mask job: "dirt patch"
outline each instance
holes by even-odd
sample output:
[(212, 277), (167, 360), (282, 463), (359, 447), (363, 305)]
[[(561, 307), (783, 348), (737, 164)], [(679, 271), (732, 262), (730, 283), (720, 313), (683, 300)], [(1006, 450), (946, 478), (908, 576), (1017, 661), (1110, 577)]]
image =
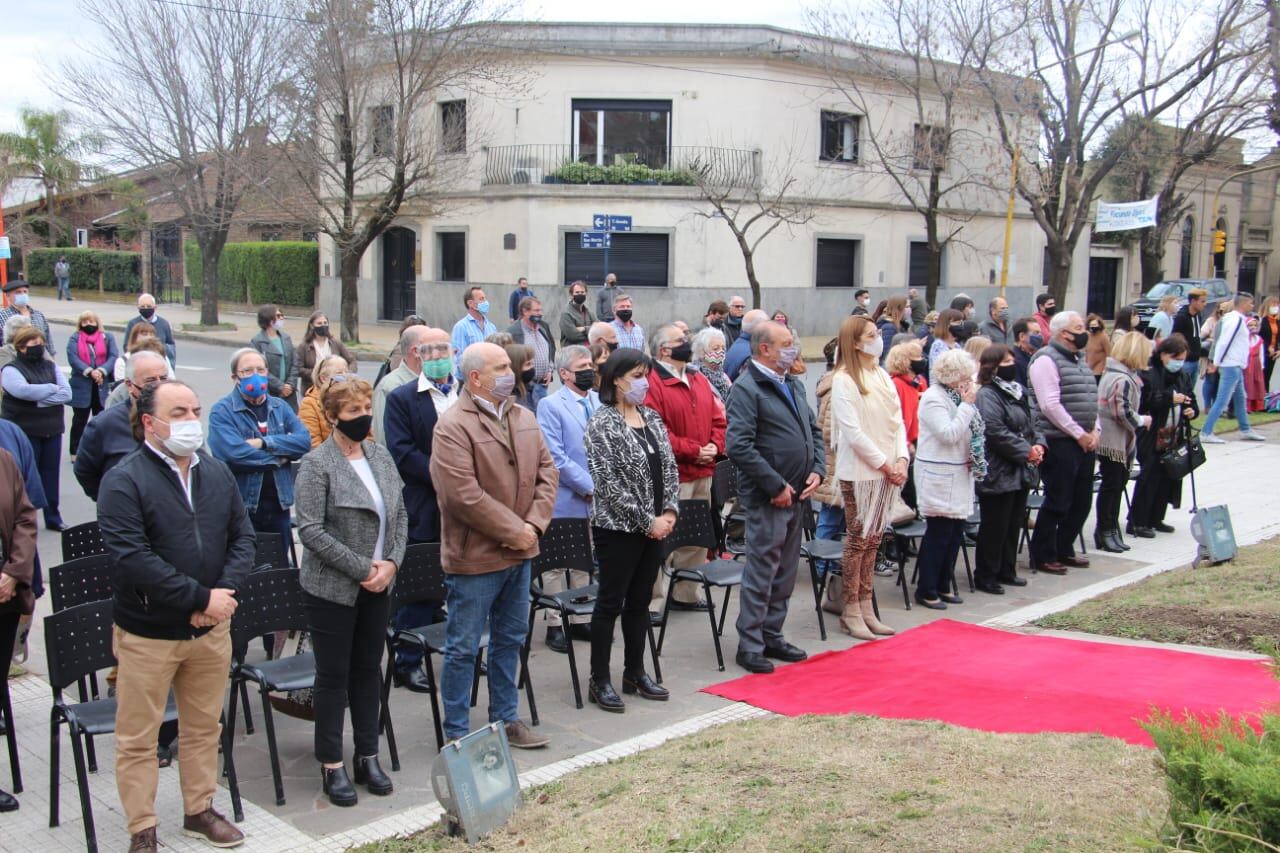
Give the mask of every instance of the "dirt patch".
[[(527, 793), (526, 803), (509, 824), (478, 847), (501, 851), (622, 850), (712, 851), (889, 850), (969, 851), (976, 850), (1120, 850), (1157, 836), (1167, 801), (1153, 751), (1096, 735), (997, 735), (939, 724), (858, 717), (770, 718), (713, 729), (619, 761), (581, 771)], [(465, 849), (465, 845), (431, 830), (416, 837), (362, 848), (367, 853)]]

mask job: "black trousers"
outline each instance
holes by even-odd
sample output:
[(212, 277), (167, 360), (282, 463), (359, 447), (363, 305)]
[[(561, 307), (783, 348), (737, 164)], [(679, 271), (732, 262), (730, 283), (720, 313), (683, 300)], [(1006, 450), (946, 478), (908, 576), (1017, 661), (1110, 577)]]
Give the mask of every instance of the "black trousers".
[(1073, 544), (1080, 533), (1091, 508), (1095, 454), (1085, 452), (1073, 438), (1050, 438), (1048, 444), (1047, 453), (1040, 467), (1045, 501), (1038, 513), (1030, 545), (1031, 557), (1039, 563), (1057, 562), (1061, 557), (1075, 557)]
[(390, 609), (390, 596), (386, 591), (376, 594), (361, 588), (354, 605), (340, 604), (303, 592), (317, 671), (313, 693), (315, 757), (322, 763), (343, 762), (344, 711), (349, 704), (356, 756), (377, 756), (378, 750), (381, 680), (381, 664)]
[(917, 562), (919, 572), (915, 595), (917, 601), (936, 600), (940, 592), (951, 592), (951, 573), (960, 550), (966, 519), (932, 516), (926, 518), (926, 531), (921, 540), (920, 551)]
[(998, 582), (1002, 580), (1010, 580), (1016, 577), (1017, 546), (1024, 519), (1028, 489), (999, 494), (979, 496), (981, 520), (978, 531), (975, 553), (975, 582)]
[(1158, 454), (1152, 449), (1149, 453), (1139, 457), (1140, 473), (1134, 489), (1129, 516), (1129, 520), (1134, 527), (1150, 527), (1163, 522), (1174, 492), (1179, 485), (1178, 481), (1170, 479), (1159, 461)]
[(1099, 457), (1099, 465), (1101, 476), (1101, 483), (1096, 499), (1096, 508), (1095, 525), (1099, 532), (1118, 529), (1120, 508), (1125, 487), (1128, 481), (1129, 468), (1127, 464)]
[(85, 407), (74, 407), (69, 439), (69, 452), (72, 456), (76, 455), (84, 429), (91, 416), (97, 416), (103, 409), (102, 399), (95, 387), (90, 394), (90, 405)]
[(592, 531), (598, 565), (599, 590), (591, 622), (591, 678), (606, 681), (610, 678), (610, 661), (615, 623), (621, 615), (624, 652), (624, 676), (639, 675), (645, 671), (644, 656), (649, 624), (649, 604), (661, 560), (662, 544), (644, 534), (620, 532), (593, 526)]

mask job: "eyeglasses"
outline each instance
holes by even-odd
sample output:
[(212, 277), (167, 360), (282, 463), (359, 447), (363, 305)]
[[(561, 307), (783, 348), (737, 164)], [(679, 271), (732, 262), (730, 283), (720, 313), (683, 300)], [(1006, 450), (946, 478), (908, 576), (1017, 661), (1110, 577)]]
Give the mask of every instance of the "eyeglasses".
[(359, 374), (349, 373), (339, 373), (341, 374), (336, 374), (329, 378), (330, 383), (341, 383), (350, 380), (352, 381), (360, 379)]
[(452, 348), (451, 343), (436, 343), (432, 344), (422, 344), (418, 346), (418, 351), (421, 356), (431, 355), (444, 356), (449, 355)]
[(264, 366), (258, 368), (239, 370), (236, 372), (236, 376), (240, 378), (247, 378), (256, 375), (268, 375), (268, 369)]

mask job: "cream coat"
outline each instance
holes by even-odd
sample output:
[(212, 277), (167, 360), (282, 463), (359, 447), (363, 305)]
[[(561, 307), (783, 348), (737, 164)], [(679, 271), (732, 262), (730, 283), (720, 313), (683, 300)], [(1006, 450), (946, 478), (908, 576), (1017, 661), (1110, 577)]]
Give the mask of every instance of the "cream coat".
[(900, 401), (891, 379), (883, 369), (877, 367), (874, 372), (865, 373), (866, 395), (862, 394), (853, 380), (844, 370), (836, 369), (832, 382), (830, 410), (832, 419), (831, 442), (835, 449), (837, 480), (853, 482), (877, 481), (885, 477), (879, 469), (884, 463), (909, 458), (905, 428), (903, 424)]
[(920, 514), (925, 517), (967, 518), (974, 512), (974, 480), (970, 465), (970, 424), (977, 412), (975, 405), (967, 403), (954, 404), (942, 386), (932, 384), (921, 396), (919, 411), (920, 431), (914, 468), (914, 477)]

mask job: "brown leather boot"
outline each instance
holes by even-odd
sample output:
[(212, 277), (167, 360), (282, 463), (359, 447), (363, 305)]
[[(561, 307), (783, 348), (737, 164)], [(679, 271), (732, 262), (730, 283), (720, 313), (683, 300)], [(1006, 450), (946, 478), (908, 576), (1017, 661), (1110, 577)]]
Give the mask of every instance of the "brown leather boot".
[(895, 634), (895, 630), (881, 622), (876, 618), (872, 601), (870, 598), (859, 601), (859, 605), (864, 622), (870, 631), (874, 634), (884, 636), (891, 636)]
[(154, 853), (158, 848), (158, 844), (156, 836), (156, 829), (154, 826), (135, 833), (131, 835), (129, 853)]
[(184, 816), (183, 831), (185, 835), (202, 839), (214, 847), (225, 848), (238, 846), (244, 841), (245, 835), (223, 816), (211, 807), (200, 813)]
[(840, 618), (841, 629), (847, 634), (859, 640), (874, 640), (876, 637), (866, 625), (863, 614), (858, 602), (847, 602)]

